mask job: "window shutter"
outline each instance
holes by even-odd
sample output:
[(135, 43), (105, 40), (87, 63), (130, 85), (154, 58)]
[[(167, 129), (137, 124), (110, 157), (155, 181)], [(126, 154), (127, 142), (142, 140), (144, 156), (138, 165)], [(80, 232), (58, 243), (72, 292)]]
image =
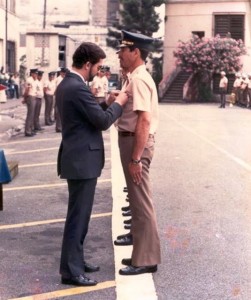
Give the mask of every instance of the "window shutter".
[(222, 38), (226, 36), (228, 32), (230, 32), (232, 38), (238, 40), (240, 39), (244, 41), (244, 15), (215, 15), (215, 35), (219, 34)]

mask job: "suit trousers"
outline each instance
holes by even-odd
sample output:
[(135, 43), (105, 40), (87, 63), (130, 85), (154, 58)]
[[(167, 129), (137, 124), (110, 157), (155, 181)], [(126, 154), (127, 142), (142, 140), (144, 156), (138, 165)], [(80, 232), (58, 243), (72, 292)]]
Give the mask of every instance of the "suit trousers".
[(35, 106), (36, 102), (35, 101), (35, 97), (31, 96), (27, 96), (26, 100), (27, 108), (27, 114), (25, 124), (25, 133), (27, 134), (31, 134), (34, 128), (33, 129), (34, 124), (34, 120)]
[(80, 274), (84, 274), (84, 253), (83, 246), (85, 238), (87, 233), (93, 205), (95, 190), (97, 182), (97, 177), (92, 179), (73, 180), (67, 179), (69, 195), (68, 210), (65, 225), (62, 245), (60, 269), (60, 274), (66, 277), (75, 276), (79, 276)]
[(133, 181), (128, 168), (129, 164), (131, 160), (134, 142), (134, 136), (119, 136), (119, 143), (120, 155), (123, 169), (128, 190), (129, 202), (132, 215), (131, 232), (133, 236), (132, 265), (135, 266), (149, 266), (159, 264), (161, 260), (160, 247), (160, 242), (157, 228), (157, 224), (155, 212), (152, 200), (152, 195), (149, 174), (150, 165), (154, 151), (154, 137), (149, 137), (141, 158), (142, 164), (142, 182), (140, 185), (136, 185)]

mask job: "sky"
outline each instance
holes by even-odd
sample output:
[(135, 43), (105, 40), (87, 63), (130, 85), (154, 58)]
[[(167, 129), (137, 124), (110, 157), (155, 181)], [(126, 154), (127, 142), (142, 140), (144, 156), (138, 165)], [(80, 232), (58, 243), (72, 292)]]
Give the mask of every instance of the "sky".
[[(46, 18), (48, 23), (54, 22), (71, 21), (88, 21), (88, 0), (47, 0)], [(29, 23), (30, 28), (35, 24), (39, 24), (41, 21), (41, 28), (43, 23), (44, 0), (18, 0), (17, 3), (17, 15), (25, 17), (26, 23)], [(27, 8), (29, 9), (29, 13), (27, 15)]]
[[(46, 19), (47, 24), (51, 23), (71, 21), (88, 21), (89, 15), (88, 0), (47, 0)], [(44, 0), (17, 0), (17, 14), (21, 17), (21, 20), (24, 20), (22, 26), (30, 28), (30, 29), (39, 26), (40, 23), (42, 29), (43, 23)], [(164, 4), (159, 7), (156, 7), (157, 14), (158, 12), (162, 21), (164, 19), (165, 11), (165, 6)], [(158, 38), (164, 36), (164, 21), (160, 25), (160, 29), (158, 33), (154, 34), (154, 37)], [(29, 11), (27, 14), (27, 7)]]

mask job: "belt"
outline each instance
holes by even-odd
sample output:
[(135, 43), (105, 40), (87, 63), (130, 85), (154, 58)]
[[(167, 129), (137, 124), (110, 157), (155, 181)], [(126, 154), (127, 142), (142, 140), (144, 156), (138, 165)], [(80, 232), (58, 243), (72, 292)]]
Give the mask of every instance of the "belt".
[[(124, 131), (120, 131), (119, 130), (118, 135), (122, 137), (135, 136), (135, 133), (133, 132)], [(151, 138), (155, 136), (153, 134), (149, 134), (149, 138)]]

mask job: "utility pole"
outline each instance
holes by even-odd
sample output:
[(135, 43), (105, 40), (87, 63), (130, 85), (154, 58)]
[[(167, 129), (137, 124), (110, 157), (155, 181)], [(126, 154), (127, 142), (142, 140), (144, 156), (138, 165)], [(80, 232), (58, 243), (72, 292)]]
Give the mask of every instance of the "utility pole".
[(42, 37), (42, 46), (41, 44), (42, 48), (41, 61), (41, 67), (45, 66), (44, 65), (45, 49), (45, 31), (44, 33), (46, 26), (46, 22), (47, 6), (47, 0), (44, 0), (44, 4), (43, 19), (43, 26), (42, 30), (43, 28)]
[(47, 0), (44, 0), (44, 4), (43, 19), (43, 29), (47, 28), (46, 27), (46, 22), (47, 8)]

